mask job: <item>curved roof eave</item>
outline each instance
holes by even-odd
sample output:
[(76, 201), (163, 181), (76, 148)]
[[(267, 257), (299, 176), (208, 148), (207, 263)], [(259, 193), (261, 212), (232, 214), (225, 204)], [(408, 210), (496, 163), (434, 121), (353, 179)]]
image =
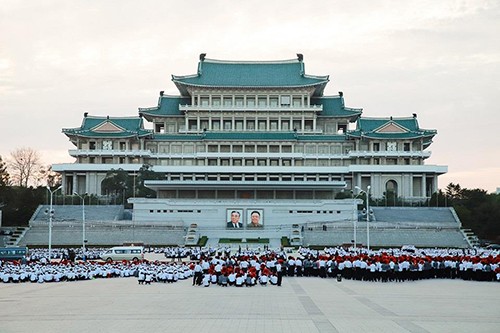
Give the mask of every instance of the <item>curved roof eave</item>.
[(329, 82), (328, 79), (326, 80), (315, 83), (300, 85), (291, 85), (285, 86), (286, 85), (267, 86), (262, 85), (248, 86), (240, 86), (234, 85), (230, 86), (218, 85), (211, 85), (195, 84), (183, 82), (184, 81), (173, 80), (174, 82), (184, 86), (200, 87), (204, 88), (208, 87), (213, 88), (242, 88), (246, 89), (263, 88), (296, 88), (307, 87), (318, 86), (326, 84)]
[[(376, 135), (363, 133), (358, 136), (361, 137), (372, 139), (390, 140), (399, 139), (416, 139), (424, 137), (426, 137), (422, 134), (417, 134), (401, 136), (397, 135), (402, 133), (395, 133), (393, 134), (385, 133), (382, 135)], [(395, 138), (394, 134), (395, 135), (397, 136)]]
[(153, 132), (141, 133), (104, 133), (88, 132), (84, 133), (66, 132), (62, 132), (67, 135), (69, 137), (73, 136), (77, 137), (90, 138), (100, 138), (98, 137), (107, 138), (120, 138), (141, 137), (145, 137), (150, 136)]

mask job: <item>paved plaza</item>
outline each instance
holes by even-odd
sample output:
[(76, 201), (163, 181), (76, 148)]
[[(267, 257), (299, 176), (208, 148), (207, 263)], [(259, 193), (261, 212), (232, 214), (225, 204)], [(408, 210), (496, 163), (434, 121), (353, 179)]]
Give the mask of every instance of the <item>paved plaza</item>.
[(284, 279), (283, 286), (257, 286), (246, 288), (211, 286), (207, 287), (191, 287), (191, 281), (180, 281), (173, 284), (154, 283), (150, 285), (138, 285), (136, 278), (123, 278), (101, 279), (77, 282), (45, 283), (0, 284), (0, 332), (203, 332), (406, 332), (499, 332), (500, 322), (500, 283), (486, 283), (457, 280), (433, 280), (399, 283), (377, 283), (345, 280), (295, 277)]

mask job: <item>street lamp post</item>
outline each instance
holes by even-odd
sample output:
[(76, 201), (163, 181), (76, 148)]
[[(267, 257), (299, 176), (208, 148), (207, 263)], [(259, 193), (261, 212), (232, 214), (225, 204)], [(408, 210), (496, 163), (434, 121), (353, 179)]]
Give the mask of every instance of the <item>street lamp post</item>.
[(50, 201), (49, 212), (45, 212), (49, 214), (49, 237), (48, 241), (49, 253), (49, 265), (51, 261), (52, 237), (52, 223), (54, 214), (53, 205), (53, 196), (58, 190), (62, 189), (62, 185), (55, 190), (53, 192), (48, 185), (47, 188), (48, 192), (49, 190), (50, 196)]
[(354, 249), (358, 248), (357, 247), (357, 222), (358, 218), (357, 209), (357, 199), (353, 199), (353, 233)]
[(87, 193), (82, 194), (84, 195), (79, 195), (78, 193), (74, 192), (74, 196), (75, 195), (82, 199), (82, 242), (83, 254), (85, 257), (86, 245), (86, 234), (85, 221), (86, 223), (85, 214), (85, 195), (86, 197)]
[(371, 214), (369, 206), (370, 194), (371, 187), (369, 184), (366, 191), (362, 190), (360, 187), (356, 186), (354, 187), (360, 191), (360, 193), (363, 192), (366, 194), (366, 213), (367, 231), (367, 249), (370, 250), (370, 239), (369, 228), (370, 216)]
[(366, 205), (367, 213), (366, 217), (367, 221), (367, 249), (369, 252), (370, 248), (370, 236), (369, 231), (370, 213), (369, 203), (370, 197), (370, 191), (371, 187), (369, 184), (367, 187), (367, 192)]

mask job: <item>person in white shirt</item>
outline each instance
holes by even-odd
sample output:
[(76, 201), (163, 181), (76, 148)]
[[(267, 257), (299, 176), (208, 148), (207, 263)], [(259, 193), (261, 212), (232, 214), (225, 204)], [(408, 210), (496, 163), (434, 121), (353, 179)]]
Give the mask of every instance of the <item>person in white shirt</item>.
[(206, 273), (205, 273), (202, 280), (202, 285), (205, 287), (209, 287), (210, 285), (210, 274)]
[(268, 281), (268, 276), (264, 274), (262, 274), (259, 278), (259, 282), (262, 286), (266, 286)]
[(239, 275), (241, 274), (237, 275), (235, 282), (235, 286), (238, 287), (242, 287), (244, 282), (244, 278), (243, 275)]

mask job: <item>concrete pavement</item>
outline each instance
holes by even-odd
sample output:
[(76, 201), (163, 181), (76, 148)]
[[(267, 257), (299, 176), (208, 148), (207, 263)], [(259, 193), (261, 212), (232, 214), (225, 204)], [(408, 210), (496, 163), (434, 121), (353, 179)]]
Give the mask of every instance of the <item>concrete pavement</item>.
[(435, 280), (399, 283), (377, 283), (330, 279), (286, 277), (281, 288), (273, 286), (244, 288), (211, 286), (207, 288), (201, 287), (192, 287), (190, 281), (182, 281), (172, 284), (154, 283), (150, 285), (138, 285), (135, 278), (100, 279), (80, 282), (46, 283), (0, 284), (0, 332), (149, 332), (368, 332), (412, 332), (497, 332), (500, 325), (500, 284), (452, 280)]

